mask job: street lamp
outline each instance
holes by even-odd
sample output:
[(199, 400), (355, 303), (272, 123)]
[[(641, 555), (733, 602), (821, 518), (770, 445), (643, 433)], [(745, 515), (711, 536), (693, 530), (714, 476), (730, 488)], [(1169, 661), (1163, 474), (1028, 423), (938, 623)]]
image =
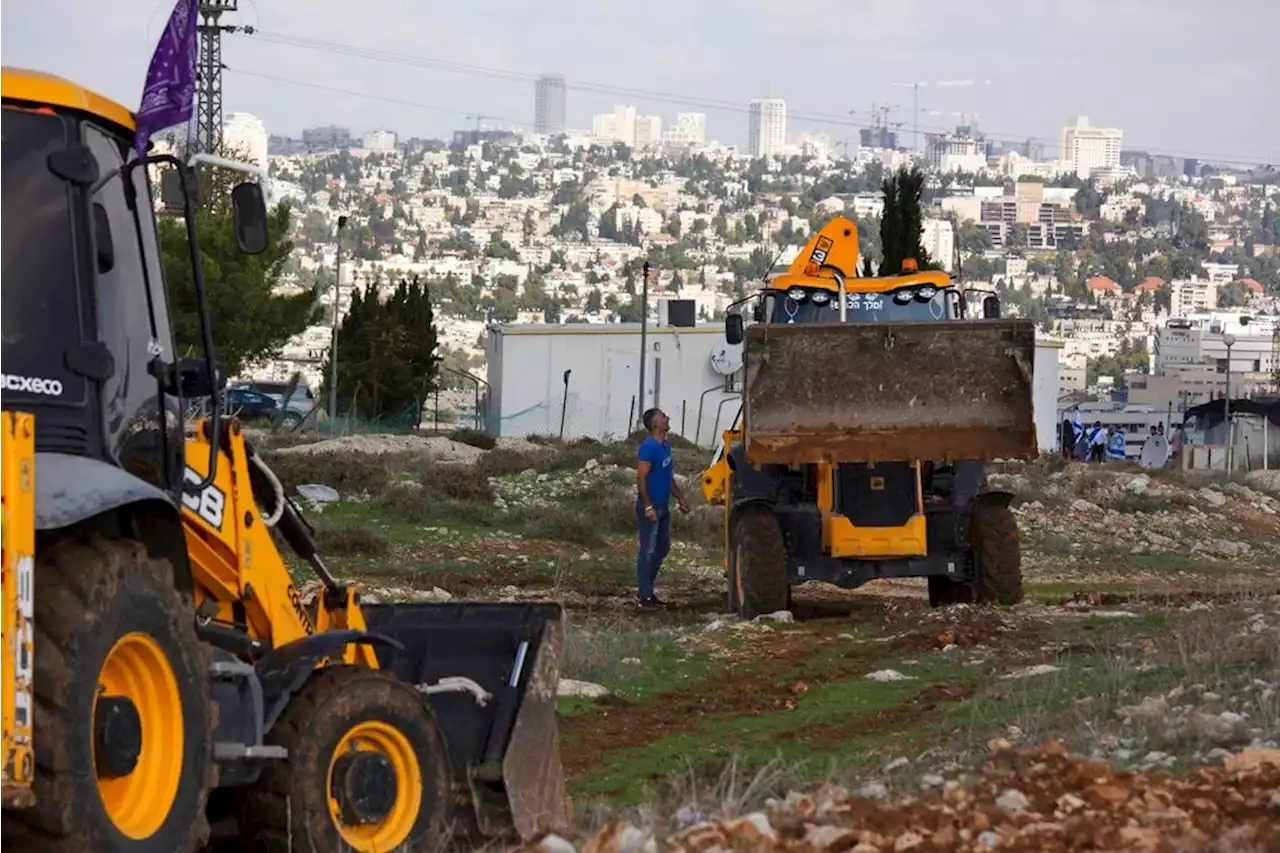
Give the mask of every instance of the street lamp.
[(347, 215), (339, 215), (337, 222), (336, 273), (333, 294), (331, 346), (330, 413), (331, 435), (336, 435), (337, 413), (337, 350), (340, 298), (341, 258), (341, 235), (348, 221)]
[(1224, 421), (1226, 429), (1227, 443), (1227, 455), (1226, 459), (1228, 476), (1231, 472), (1233, 460), (1233, 438), (1230, 417), (1231, 381), (1231, 352), (1236, 340), (1235, 336), (1228, 333), (1223, 338), (1227, 353), (1226, 372), (1226, 393), (1224, 401)]

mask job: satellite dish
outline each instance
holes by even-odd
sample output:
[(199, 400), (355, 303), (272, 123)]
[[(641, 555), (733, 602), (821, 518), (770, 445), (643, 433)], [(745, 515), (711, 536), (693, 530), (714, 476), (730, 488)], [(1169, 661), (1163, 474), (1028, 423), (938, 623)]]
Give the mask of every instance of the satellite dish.
[(739, 371), (743, 366), (743, 344), (730, 344), (723, 340), (718, 342), (711, 348), (710, 359), (712, 370), (723, 376), (731, 376)]
[(1139, 460), (1140, 464), (1143, 468), (1150, 469), (1163, 467), (1167, 463), (1169, 450), (1166, 438), (1160, 435), (1148, 436), (1143, 445)]

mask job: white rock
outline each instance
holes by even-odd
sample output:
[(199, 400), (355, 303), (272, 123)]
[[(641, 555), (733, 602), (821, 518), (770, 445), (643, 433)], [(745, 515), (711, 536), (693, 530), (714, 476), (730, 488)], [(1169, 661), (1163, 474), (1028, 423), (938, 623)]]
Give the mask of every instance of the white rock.
[(297, 487), (297, 492), (301, 495), (309, 500), (319, 503), (339, 501), (340, 497), (339, 493), (334, 489), (326, 485), (320, 484), (304, 484)]
[(543, 838), (540, 843), (538, 849), (544, 853), (576, 853), (576, 849), (574, 845), (565, 839), (557, 835), (552, 834)]
[(1020, 791), (1016, 789), (1007, 789), (996, 799), (996, 805), (1003, 810), (1009, 812), (1016, 812), (1025, 811), (1028, 805), (1028, 801), (1025, 795)]
[[(857, 791), (857, 795), (865, 798), (874, 799), (880, 799), (887, 796), (888, 791), (887, 787), (884, 783), (877, 780), (873, 780), (866, 783)], [(896, 768), (894, 766), (897, 761), (901, 761), (903, 767), (908, 763), (906, 758), (900, 758), (886, 766), (885, 770), (889, 771)]]
[(937, 774), (926, 774), (921, 779), (921, 787), (926, 790), (928, 789), (939, 788), (943, 786), (945, 782), (944, 778)]
[(558, 682), (557, 696), (576, 696), (588, 698), (599, 698), (608, 694), (608, 690), (601, 685), (589, 682), (572, 679), (561, 678)]
[(994, 847), (999, 844), (1000, 838), (998, 834), (991, 830), (986, 830), (979, 835), (978, 840), (979, 844), (989, 847)]
[(879, 682), (884, 682), (908, 680), (915, 680), (915, 677), (906, 675), (898, 671), (891, 669), (886, 669), (870, 673), (865, 676), (867, 679)]
[(782, 624), (787, 624), (794, 623), (794, 616), (792, 612), (788, 610), (781, 610), (758, 616), (752, 621), (770, 621)]
[(1032, 666), (1023, 668), (1000, 677), (1006, 680), (1011, 679), (1015, 679), (1058, 672), (1060, 668), (1049, 664), (1039, 664)]
[(908, 766), (910, 762), (906, 757), (897, 757), (884, 766), (884, 772), (890, 773)]
[(911, 831), (907, 831), (898, 837), (893, 848), (895, 852), (914, 850), (921, 845), (924, 841), (923, 837), (917, 833)]

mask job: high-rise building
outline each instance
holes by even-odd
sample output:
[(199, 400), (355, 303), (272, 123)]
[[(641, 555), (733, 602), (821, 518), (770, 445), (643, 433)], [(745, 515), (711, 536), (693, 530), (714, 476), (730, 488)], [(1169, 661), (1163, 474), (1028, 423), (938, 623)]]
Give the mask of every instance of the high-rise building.
[(1121, 129), (1092, 127), (1087, 116), (1079, 116), (1074, 125), (1065, 127), (1062, 132), (1062, 159), (1070, 164), (1077, 177), (1087, 180), (1094, 169), (1113, 169), (1119, 166), (1123, 135)]
[(634, 147), (644, 147), (658, 145), (662, 138), (662, 120), (660, 116), (637, 116), (635, 120), (635, 128)]
[(535, 133), (554, 135), (565, 132), (566, 124), (566, 112), (567, 108), (566, 85), (563, 76), (558, 74), (544, 74), (537, 79), (535, 91)]
[(395, 149), (397, 141), (396, 133), (382, 129), (366, 132), (363, 136), (363, 148), (373, 151), (389, 152)]
[(223, 124), (223, 143), (233, 150), (238, 150), (251, 161), (258, 165), (265, 171), (268, 166), (268, 154), (269, 136), (263, 122), (257, 117), (245, 112), (232, 112), (225, 116)]
[(749, 129), (748, 150), (752, 157), (768, 157), (781, 153), (786, 141), (786, 104), (784, 99), (767, 98), (751, 100), (749, 107)]

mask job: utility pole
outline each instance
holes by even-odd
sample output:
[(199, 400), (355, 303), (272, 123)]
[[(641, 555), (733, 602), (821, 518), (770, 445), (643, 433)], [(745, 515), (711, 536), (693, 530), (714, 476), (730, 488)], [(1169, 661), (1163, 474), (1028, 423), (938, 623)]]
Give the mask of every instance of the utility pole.
[(646, 380), (648, 285), (650, 274), (650, 263), (646, 260), (643, 265), (642, 286), (642, 308), (639, 377), (639, 393), (637, 407), (637, 414), (641, 419), (646, 408), (645, 400)]
[(220, 24), (222, 14), (238, 12), (238, 0), (200, 0), (199, 7), (200, 20), (197, 26), (199, 45), (196, 120), (194, 151), (218, 152), (222, 143), (223, 100), (222, 95), (222, 72), (225, 67), (222, 61), (221, 38), (223, 33), (241, 31), (252, 35), (254, 28)]
[(337, 224), (336, 276), (333, 292), (332, 326), (331, 343), (330, 414), (331, 435), (336, 435), (337, 426), (338, 334), (340, 307), (341, 255), (341, 237), (348, 220), (347, 215), (339, 215)]

